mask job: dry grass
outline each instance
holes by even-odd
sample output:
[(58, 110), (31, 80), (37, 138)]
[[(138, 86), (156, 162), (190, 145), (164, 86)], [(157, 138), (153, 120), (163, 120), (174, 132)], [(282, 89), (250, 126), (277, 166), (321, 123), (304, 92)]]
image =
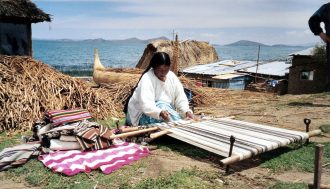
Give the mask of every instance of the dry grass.
[[(124, 102), (139, 79), (139, 74), (135, 79), (126, 80), (99, 88), (93, 88), (82, 80), (76, 79), (58, 72), (47, 65), (28, 57), (12, 56), (0, 56), (0, 128), (7, 131), (14, 130), (28, 130), (36, 120), (42, 118), (44, 112), (48, 110), (78, 108), (84, 108), (91, 112), (93, 117), (97, 119), (104, 119), (112, 116), (119, 117), (123, 116), (122, 110)], [(193, 98), (195, 105), (208, 105), (221, 103), (223, 98), (228, 105), (228, 98), (234, 98), (231, 100), (235, 103), (243, 98), (241, 93), (238, 98), (229, 96), (226, 90), (199, 87), (195, 85), (195, 81), (186, 78), (182, 75), (180, 79), (183, 84), (183, 86), (193, 91)]]
[(14, 130), (26, 130), (30, 128), (34, 122), (42, 117), (44, 111), (48, 110), (78, 108), (82, 108), (86, 109), (92, 113), (93, 117), (100, 119), (110, 116), (117, 116), (118, 107), (111, 99), (107, 97), (105, 91), (93, 91), (87, 84), (82, 81), (63, 74), (56, 71), (52, 68), (41, 62), (35, 60), (30, 57), (12, 56), (0, 56), (0, 128), (7, 131)]

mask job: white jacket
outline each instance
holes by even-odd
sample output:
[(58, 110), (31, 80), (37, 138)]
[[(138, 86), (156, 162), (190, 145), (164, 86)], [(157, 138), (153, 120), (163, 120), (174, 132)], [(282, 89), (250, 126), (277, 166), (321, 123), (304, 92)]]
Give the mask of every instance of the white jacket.
[(171, 71), (167, 74), (165, 82), (158, 79), (154, 73), (154, 70), (151, 68), (148, 72), (143, 75), (138, 85), (129, 101), (128, 107), (128, 111), (131, 121), (132, 125), (138, 125), (140, 117), (143, 113), (151, 117), (156, 119), (160, 119), (159, 115), (162, 110), (156, 106), (156, 101), (163, 101), (168, 103), (175, 107), (179, 113), (184, 114), (188, 111), (192, 112), (189, 108), (189, 104), (182, 85), (177, 76)]

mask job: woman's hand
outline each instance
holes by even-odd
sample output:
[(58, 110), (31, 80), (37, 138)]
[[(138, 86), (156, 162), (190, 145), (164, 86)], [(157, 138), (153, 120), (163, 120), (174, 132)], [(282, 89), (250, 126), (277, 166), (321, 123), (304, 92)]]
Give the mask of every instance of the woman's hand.
[(160, 117), (166, 122), (170, 121), (170, 116), (168, 112), (164, 110), (163, 109), (160, 113)]
[(191, 111), (187, 111), (186, 114), (186, 118), (190, 119), (194, 119), (194, 116), (192, 112)]
[(330, 37), (328, 37), (325, 33), (321, 32), (319, 35), (322, 40), (326, 43), (329, 43), (330, 41)]

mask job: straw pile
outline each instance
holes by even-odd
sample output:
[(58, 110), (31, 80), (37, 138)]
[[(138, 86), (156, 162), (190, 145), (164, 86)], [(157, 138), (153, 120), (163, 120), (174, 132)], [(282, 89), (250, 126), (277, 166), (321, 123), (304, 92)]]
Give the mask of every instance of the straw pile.
[(111, 116), (118, 116), (117, 112), (118, 108), (108, 96), (107, 98), (106, 91), (93, 91), (87, 84), (82, 81), (60, 73), (46, 65), (29, 57), (9, 56), (0, 56), (0, 129), (8, 131), (16, 129), (21, 130), (28, 130), (36, 120), (40, 119), (46, 110), (81, 108), (87, 109), (91, 113), (94, 118), (102, 119)]
[(219, 91), (211, 88), (205, 87), (200, 87), (196, 86), (196, 81), (191, 79), (189, 79), (183, 76), (179, 77), (179, 78), (184, 87), (188, 89), (192, 90), (193, 94), (193, 99), (194, 105), (211, 105), (216, 103), (219, 99), (218, 93)]

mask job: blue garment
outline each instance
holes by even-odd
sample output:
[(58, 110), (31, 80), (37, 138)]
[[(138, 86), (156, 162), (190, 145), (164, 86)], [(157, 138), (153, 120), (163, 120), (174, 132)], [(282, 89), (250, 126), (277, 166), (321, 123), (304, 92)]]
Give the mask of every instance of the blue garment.
[[(179, 113), (175, 111), (174, 107), (170, 104), (162, 101), (156, 101), (156, 106), (161, 109), (164, 110), (166, 110), (170, 115), (170, 121), (176, 121), (182, 119)], [(139, 120), (139, 125), (146, 125), (156, 123), (160, 123), (165, 121), (162, 119), (159, 120), (151, 117), (144, 114), (143, 113)], [(128, 125), (132, 125), (128, 111), (126, 114), (126, 124)]]

